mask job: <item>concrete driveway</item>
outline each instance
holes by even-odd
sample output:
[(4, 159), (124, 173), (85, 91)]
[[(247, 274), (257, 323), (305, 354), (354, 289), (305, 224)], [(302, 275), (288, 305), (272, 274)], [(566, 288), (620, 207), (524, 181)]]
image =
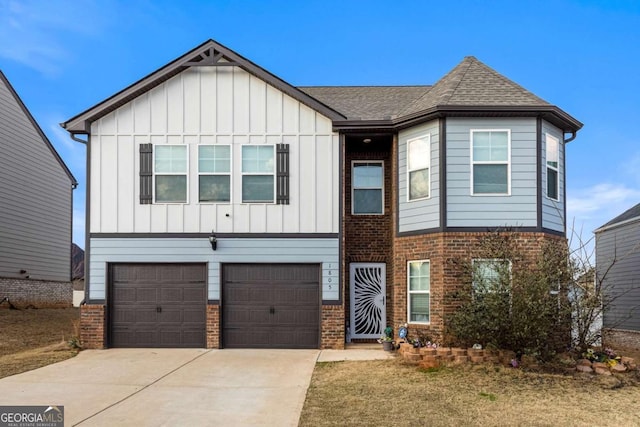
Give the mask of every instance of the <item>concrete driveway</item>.
[(82, 426), (168, 426), (187, 425), (191, 426), (244, 425), (296, 426), (298, 422), (319, 350), (229, 350), (177, 349), (112, 349), (106, 350), (83, 351), (75, 358), (39, 369), (0, 380), (0, 405), (64, 405), (65, 426), (77, 425)]

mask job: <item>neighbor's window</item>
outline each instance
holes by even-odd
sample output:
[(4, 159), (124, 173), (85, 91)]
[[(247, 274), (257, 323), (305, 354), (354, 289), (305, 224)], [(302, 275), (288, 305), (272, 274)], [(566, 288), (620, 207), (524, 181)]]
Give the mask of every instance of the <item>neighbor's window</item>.
[(408, 185), (408, 201), (421, 199), (429, 197), (429, 190), (430, 182), (429, 177), (430, 155), (430, 135), (427, 135), (413, 139), (407, 141), (407, 151), (408, 159), (407, 163), (408, 169), (407, 175)]
[(471, 130), (471, 157), (472, 171), (471, 175), (472, 187), (472, 194), (509, 194), (510, 188), (510, 130)]
[(199, 145), (198, 150), (199, 193), (199, 202), (230, 202), (231, 186), (231, 147), (228, 145)]
[(270, 145), (244, 145), (242, 148), (242, 203), (273, 203), (274, 199), (275, 175), (274, 146)]
[(430, 262), (427, 260), (421, 260), (419, 261), (409, 261), (407, 274), (408, 282), (408, 322), (413, 323), (430, 323)]
[(383, 162), (361, 162), (357, 161), (352, 163), (352, 214), (383, 214)]
[(188, 156), (187, 146), (183, 145), (156, 145), (154, 152), (155, 201), (161, 203), (187, 203), (187, 186)]
[(507, 285), (511, 279), (511, 261), (503, 259), (472, 259), (473, 279), (473, 289), (476, 296), (492, 292), (500, 292), (505, 290)]
[(557, 200), (559, 199), (559, 140), (551, 135), (546, 134), (546, 154), (547, 176), (547, 195), (550, 199)]

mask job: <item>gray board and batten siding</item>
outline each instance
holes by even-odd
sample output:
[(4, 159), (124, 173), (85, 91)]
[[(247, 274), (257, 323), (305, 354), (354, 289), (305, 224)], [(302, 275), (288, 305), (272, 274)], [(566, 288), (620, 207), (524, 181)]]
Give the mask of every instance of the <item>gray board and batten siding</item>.
[(24, 278), (54, 281), (69, 281), (71, 276), (72, 192), (77, 183), (3, 74), (0, 73), (0, 277)]
[[(447, 227), (500, 227), (504, 226), (523, 227), (537, 227), (537, 207), (536, 152), (536, 118), (447, 118), (446, 134), (447, 208)], [(511, 148), (510, 195), (471, 195), (471, 155), (470, 131), (483, 129), (502, 130), (511, 130)]]
[[(435, 120), (399, 132), (398, 140), (398, 223), (398, 231), (402, 233), (411, 231), (436, 228), (440, 227), (440, 179), (439, 120)], [(407, 150), (408, 140), (429, 135), (430, 143), (429, 179), (430, 183), (429, 196), (423, 199), (411, 201), (408, 200)]]
[(259, 263), (290, 264), (294, 263), (317, 264), (321, 265), (322, 275), (322, 301), (339, 301), (341, 296), (339, 290), (339, 237), (331, 238), (218, 238), (217, 250), (213, 251), (207, 237), (199, 238), (108, 238), (90, 237), (89, 285), (88, 294), (89, 301), (104, 301), (106, 296), (106, 270), (108, 264), (117, 263), (208, 263), (208, 289), (207, 294), (208, 300), (220, 300), (221, 265), (229, 263)]
[(604, 311), (603, 322), (604, 327), (622, 330), (640, 331), (640, 217), (633, 220), (617, 226), (596, 231), (596, 264), (598, 280), (603, 280), (603, 287), (608, 296), (614, 299), (608, 309)]

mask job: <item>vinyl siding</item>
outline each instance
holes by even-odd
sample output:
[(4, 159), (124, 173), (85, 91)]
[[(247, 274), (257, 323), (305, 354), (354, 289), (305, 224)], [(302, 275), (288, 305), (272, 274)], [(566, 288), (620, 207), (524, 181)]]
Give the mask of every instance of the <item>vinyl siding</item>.
[(596, 233), (596, 261), (597, 275), (600, 280), (604, 278), (603, 286), (608, 296), (614, 299), (610, 309), (605, 311), (603, 321), (604, 327), (609, 328), (640, 331), (640, 219), (611, 229)]
[[(0, 277), (15, 277), (24, 278), (27, 274), (30, 279), (61, 281), (70, 281), (72, 182), (62, 166), (2, 79), (0, 79)], [(26, 274), (20, 274), (20, 270), (27, 270)]]
[[(536, 118), (447, 118), (447, 227), (489, 227), (512, 226), (535, 227), (537, 223), (536, 197), (537, 193), (536, 172)], [(507, 196), (481, 195), (471, 195), (470, 129), (511, 129), (511, 194)]]
[(90, 242), (91, 254), (89, 269), (89, 299), (98, 300), (105, 299), (106, 267), (108, 263), (126, 262), (135, 263), (164, 263), (208, 262), (208, 297), (211, 301), (220, 299), (220, 266), (224, 263), (315, 263), (322, 264), (322, 300), (340, 300), (338, 275), (339, 255), (338, 239), (328, 238), (235, 238), (218, 239), (217, 251), (213, 252), (207, 238), (92, 238)]
[[(398, 144), (398, 196), (399, 206), (398, 210), (399, 232), (413, 231), (439, 227), (440, 212), (439, 208), (440, 200), (439, 194), (440, 190), (440, 179), (439, 170), (440, 166), (439, 135), (439, 121), (437, 120), (404, 130), (399, 133)], [(430, 134), (431, 144), (430, 173), (430, 197), (424, 200), (408, 201), (407, 164), (407, 140)]]
[[(333, 132), (330, 120), (238, 67), (193, 67), (170, 79), (92, 124), (91, 193), (91, 217), (90, 232), (125, 232), (208, 232), (212, 230), (228, 233), (239, 232), (334, 233), (338, 232), (339, 156), (339, 135)], [(139, 156), (138, 145), (143, 143), (164, 144), (186, 144), (189, 148), (188, 203), (140, 205), (139, 200)], [(278, 143), (290, 144), (290, 205), (260, 204), (243, 204), (241, 190), (241, 152), (243, 144), (274, 145)], [(198, 144), (228, 144), (232, 146), (231, 203), (198, 203)]]
[[(542, 226), (545, 228), (562, 232), (565, 232), (565, 221), (564, 217), (565, 213), (564, 203), (565, 197), (565, 174), (564, 165), (565, 147), (563, 141), (563, 134), (561, 130), (543, 120), (542, 125), (542, 151), (541, 155), (542, 177)], [(558, 200), (553, 200), (547, 197), (547, 178), (546, 155), (546, 139), (545, 135), (547, 133), (558, 139), (559, 143), (559, 185)]]

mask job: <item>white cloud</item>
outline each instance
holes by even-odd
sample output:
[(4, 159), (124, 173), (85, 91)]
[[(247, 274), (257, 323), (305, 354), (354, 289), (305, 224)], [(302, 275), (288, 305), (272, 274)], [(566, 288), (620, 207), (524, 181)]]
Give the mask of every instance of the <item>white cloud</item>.
[(71, 36), (75, 38), (90, 37), (95, 37), (103, 31), (109, 15), (97, 2), (85, 0), (80, 3), (72, 0), (50, 0), (46, 1), (30, 0), (0, 0), (0, 57), (15, 61), (32, 68), (48, 76), (54, 76), (60, 73), (64, 65), (72, 55), (65, 47), (65, 37)]
[(583, 238), (589, 238), (591, 232), (625, 211), (640, 202), (640, 189), (636, 188), (632, 188), (624, 184), (602, 183), (590, 187), (577, 190), (571, 192), (567, 200), (567, 206), (568, 228), (574, 227), (577, 232), (583, 231)]

